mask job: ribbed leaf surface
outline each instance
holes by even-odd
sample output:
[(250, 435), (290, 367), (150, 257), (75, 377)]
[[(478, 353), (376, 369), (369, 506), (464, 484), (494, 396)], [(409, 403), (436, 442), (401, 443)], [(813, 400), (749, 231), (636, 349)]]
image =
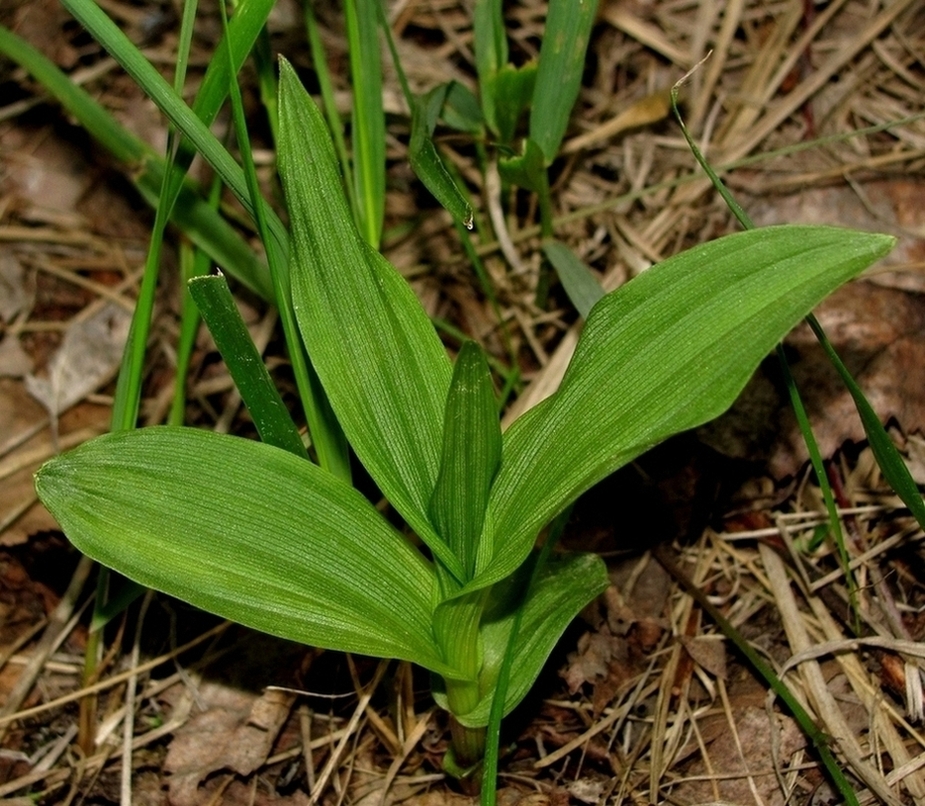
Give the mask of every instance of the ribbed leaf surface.
[(428, 519), (428, 507), (438, 472), (444, 409), (451, 373), (451, 365), (431, 323), (409, 285), (380, 254), (366, 245), (354, 226), (342, 192), (335, 155), (321, 115), (287, 62), (281, 61), (279, 164), (291, 220), (292, 278), (293, 303), (307, 350), (348, 440), (387, 498), (448, 567), (454, 567), (453, 555), (436, 536)]
[(432, 519), (440, 534), (460, 560), (467, 582), (473, 571), (491, 484), (500, 462), (502, 444), (498, 408), (486, 359), (480, 347), (475, 342), (465, 342), (458, 356), (447, 401), (441, 467), (431, 504)]
[(134, 580), (256, 629), (308, 644), (378, 656), (404, 658), (441, 673), (447, 673), (432, 638), (431, 621), (437, 583), (431, 566), (352, 488), (310, 462), (265, 444), (188, 428), (157, 427), (105, 435), (45, 464), (35, 477), (38, 495), (75, 545), (91, 557)]
[(475, 585), (503, 578), (522, 562), (540, 528), (591, 485), (670, 435), (694, 427), (717, 416), (730, 406), (762, 359), (787, 332), (831, 291), (888, 252), (895, 241), (892, 237), (827, 227), (779, 226), (738, 233), (698, 246), (657, 265), (598, 302), (591, 312), (574, 355), (558, 392), (516, 421), (505, 434), (502, 462), (488, 507), (477, 570), (485, 575)]

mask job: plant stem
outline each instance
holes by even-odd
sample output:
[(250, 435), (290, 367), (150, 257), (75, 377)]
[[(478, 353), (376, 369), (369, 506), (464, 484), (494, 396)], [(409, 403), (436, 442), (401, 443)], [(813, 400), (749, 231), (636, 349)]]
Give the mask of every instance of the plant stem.
[(437, 609), (434, 620), (435, 633), (444, 653), (446, 662), (461, 673), (462, 679), (445, 679), (447, 703), (450, 715), (451, 745), (445, 765), (447, 772), (461, 780), (464, 787), (474, 787), (472, 794), (476, 794), (481, 776), (481, 764), (484, 754), (486, 733), (484, 728), (469, 728), (459, 722), (456, 715), (465, 715), (477, 707), (481, 696), (479, 678), (481, 655), (479, 627), (489, 588), (444, 601)]
[(462, 725), (451, 712), (450, 719), (452, 759), (460, 772), (459, 779), (464, 789), (470, 794), (478, 794), (482, 776), (481, 762), (484, 756), (486, 744), (486, 727), (470, 728)]

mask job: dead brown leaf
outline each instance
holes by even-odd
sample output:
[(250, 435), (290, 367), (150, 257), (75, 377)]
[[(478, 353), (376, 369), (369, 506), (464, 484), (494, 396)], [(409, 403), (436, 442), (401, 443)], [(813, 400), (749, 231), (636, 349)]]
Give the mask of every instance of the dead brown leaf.
[(267, 691), (260, 697), (228, 686), (209, 682), (200, 686), (198, 699), (207, 709), (196, 715), (174, 734), (164, 765), (166, 771), (172, 774), (169, 781), (171, 803), (175, 806), (198, 806), (209, 799), (199, 786), (209, 776), (220, 771), (229, 770), (240, 775), (249, 775), (266, 761), (279, 731), (288, 716), (296, 695), (276, 690)]

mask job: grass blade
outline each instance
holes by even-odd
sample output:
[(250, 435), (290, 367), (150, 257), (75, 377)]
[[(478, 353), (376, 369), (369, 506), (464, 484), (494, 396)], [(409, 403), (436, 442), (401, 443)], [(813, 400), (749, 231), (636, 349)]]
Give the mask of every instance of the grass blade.
[(582, 317), (586, 319), (594, 305), (604, 296), (604, 290), (588, 266), (576, 256), (574, 252), (559, 241), (550, 241), (543, 244), (543, 253), (555, 269), (570, 300)]
[(263, 442), (288, 451), (307, 460), (307, 453), (298, 431), (241, 317), (224, 277), (220, 274), (194, 278), (189, 285), (189, 290), (199, 309), (251, 416)]
[(539, 64), (530, 117), (530, 136), (540, 147), (548, 165), (554, 160), (560, 147), (580, 88), (588, 43), (597, 8), (597, 0), (550, 0), (539, 60)]
[[(112, 55), (167, 117), (191, 142), (207, 162), (212, 166), (235, 196), (252, 216), (256, 217), (242, 170), (205, 124), (184, 102), (106, 14), (90, 0), (61, 0), (63, 4), (78, 20)], [(284, 255), (288, 250), (288, 235), (277, 215), (267, 206), (266, 213), (269, 230)]]
[(385, 121), (382, 97), (382, 69), (378, 33), (376, 0), (346, 0), (344, 7), (346, 21), (353, 93), (353, 109), (351, 135), (354, 157), (354, 180), (360, 231), (368, 244), (377, 249), (380, 242), (384, 218), (385, 182)]
[(502, 0), (476, 0), (473, 17), (473, 30), (476, 65), (482, 110), (485, 121), (491, 131), (498, 135), (496, 81), (498, 72), (508, 61), (507, 35), (504, 24)]
[(909, 509), (920, 525), (925, 529), (925, 504), (919, 490), (906, 465), (875, 412), (855, 380), (831, 344), (815, 317), (809, 316), (807, 321), (833, 365), (838, 372), (853, 398), (872, 450), (885, 479)]
[(343, 175), (345, 191), (349, 201), (354, 220), (359, 223), (359, 216), (352, 167), (343, 132), (343, 124), (337, 109), (333, 87), (323, 45), (311, 2), (304, 2), (304, 19), (314, 68), (320, 88), (323, 107)]

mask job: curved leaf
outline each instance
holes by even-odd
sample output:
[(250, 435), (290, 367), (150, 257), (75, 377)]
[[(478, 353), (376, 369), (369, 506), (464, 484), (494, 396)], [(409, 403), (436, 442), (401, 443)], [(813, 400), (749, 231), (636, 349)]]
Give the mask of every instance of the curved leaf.
[(409, 145), (409, 161), (414, 172), (438, 202), (457, 220), (465, 225), (468, 229), (472, 228), (473, 215), (471, 207), (445, 166), (433, 140), (433, 134), (439, 112), (447, 96), (449, 85), (445, 84), (435, 88), (422, 98), (414, 98), (412, 105), (412, 130)]
[(251, 627), (289, 639), (329, 648), (410, 660), (442, 674), (454, 674), (442, 661), (432, 636), (431, 621), (437, 582), (432, 567), (352, 488), (306, 460), (266, 444), (189, 428), (156, 427), (105, 435), (45, 464), (36, 475), (37, 493), (75, 545), (91, 557), (134, 580)]
[(730, 406), (762, 359), (787, 332), (831, 291), (888, 252), (895, 241), (892, 237), (828, 227), (778, 226), (738, 233), (698, 246), (661, 263), (600, 300), (593, 308), (560, 388), (555, 394), (517, 420), (505, 435), (501, 467), (493, 487), (480, 546), (475, 587), (502, 579), (522, 562), (540, 528), (591, 485), (674, 433), (695, 427), (717, 416)]
[(497, 403), (485, 354), (475, 342), (468, 341), (463, 344), (456, 362), (446, 406), (443, 447), (440, 471), (430, 505), (432, 521), (461, 563), (466, 576), (460, 581), (468, 581), (472, 575), (491, 485), (500, 463), (502, 442)]
[(362, 240), (353, 223), (342, 193), (334, 150), (320, 114), (288, 63), (281, 61), (279, 166), (291, 219), (293, 305), (308, 352), (348, 440), (387, 498), (455, 575), (460, 576), (459, 563), (431, 527), (428, 506), (438, 473), (444, 410), (451, 373), (450, 362), (431, 323), (410, 286), (386, 260)]
[[(515, 708), (528, 693), (557, 642), (568, 625), (588, 603), (607, 588), (609, 581), (604, 563), (596, 554), (568, 554), (549, 561), (530, 590), (530, 595), (523, 605), (523, 615), (515, 643), (511, 674), (505, 700), (505, 715)], [(454, 714), (466, 727), (482, 727), (487, 724), (497, 676), (506, 651), (515, 614), (513, 606), (519, 599), (521, 587), (518, 583), (526, 584), (530, 577), (530, 563), (504, 584), (499, 599), (490, 606), (481, 629), (483, 660), (480, 682), (481, 697), (477, 706), (467, 714)], [(434, 691), (435, 700), (446, 709), (448, 704), (442, 685), (437, 681)]]

